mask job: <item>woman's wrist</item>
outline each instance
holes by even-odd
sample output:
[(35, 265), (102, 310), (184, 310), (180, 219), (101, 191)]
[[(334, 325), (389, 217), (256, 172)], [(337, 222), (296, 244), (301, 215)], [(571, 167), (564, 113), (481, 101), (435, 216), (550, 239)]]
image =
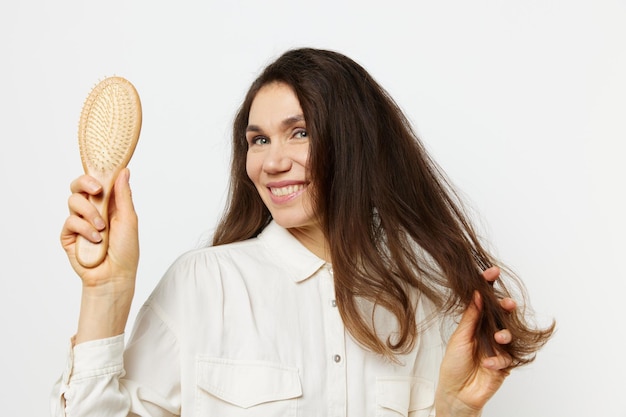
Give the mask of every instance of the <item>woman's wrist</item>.
[(78, 326), (78, 328), (75, 339), (76, 344), (92, 340), (101, 339), (118, 335), (124, 333), (134, 293), (134, 285), (126, 285), (121, 288), (117, 285), (110, 284), (104, 286), (107, 288), (83, 288)]
[(482, 414), (482, 409), (476, 409), (469, 406), (455, 396), (449, 396), (438, 394), (435, 399), (435, 408), (437, 417), (480, 417)]

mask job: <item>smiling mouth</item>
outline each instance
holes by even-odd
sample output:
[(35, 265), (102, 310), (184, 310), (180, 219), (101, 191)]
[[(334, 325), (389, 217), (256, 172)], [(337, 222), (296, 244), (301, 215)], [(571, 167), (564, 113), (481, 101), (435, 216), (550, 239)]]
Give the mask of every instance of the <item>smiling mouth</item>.
[(274, 196), (278, 197), (282, 197), (294, 194), (304, 189), (306, 185), (302, 184), (299, 184), (295, 185), (291, 185), (283, 187), (269, 187), (270, 191)]

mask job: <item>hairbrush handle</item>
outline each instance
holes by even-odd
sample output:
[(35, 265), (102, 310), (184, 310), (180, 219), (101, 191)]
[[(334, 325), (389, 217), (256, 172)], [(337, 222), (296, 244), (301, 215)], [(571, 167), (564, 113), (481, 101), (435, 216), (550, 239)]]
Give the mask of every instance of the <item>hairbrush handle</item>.
[(108, 209), (111, 191), (111, 186), (103, 186), (103, 191), (97, 195), (89, 197), (90, 202), (95, 206), (106, 226), (100, 232), (101, 242), (95, 243), (78, 234), (75, 247), (75, 255), (78, 262), (85, 268), (92, 268), (97, 266), (102, 263), (107, 254), (109, 243), (109, 222)]

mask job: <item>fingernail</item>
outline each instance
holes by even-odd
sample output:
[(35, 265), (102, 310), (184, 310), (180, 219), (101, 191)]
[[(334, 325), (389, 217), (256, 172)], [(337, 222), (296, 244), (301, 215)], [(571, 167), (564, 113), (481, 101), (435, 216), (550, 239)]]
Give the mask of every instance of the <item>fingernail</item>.
[(97, 217), (99, 218), (95, 218), (94, 222), (94, 226), (99, 230), (101, 230), (105, 228), (105, 224), (102, 218)]
[(100, 233), (95, 231), (93, 232), (92, 233), (92, 240), (96, 243), (100, 243), (98, 242), (102, 241), (102, 237)]
[(98, 191), (100, 188), (99, 184), (98, 184), (94, 182), (89, 182), (87, 185), (89, 189), (89, 191), (94, 192)]
[(489, 368), (493, 368), (495, 365), (495, 360), (491, 359), (485, 359), (483, 363), (485, 367)]

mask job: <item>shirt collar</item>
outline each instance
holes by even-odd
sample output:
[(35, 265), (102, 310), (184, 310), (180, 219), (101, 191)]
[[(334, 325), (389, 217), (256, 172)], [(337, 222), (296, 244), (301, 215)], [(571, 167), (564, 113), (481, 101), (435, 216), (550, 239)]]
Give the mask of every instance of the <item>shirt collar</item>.
[(324, 260), (316, 256), (300, 243), (289, 231), (282, 227), (272, 220), (264, 230), (258, 235), (258, 239), (268, 248), (278, 266), (284, 268), (285, 272), (296, 282), (300, 282), (305, 280), (313, 275), (322, 267), (327, 263)]

